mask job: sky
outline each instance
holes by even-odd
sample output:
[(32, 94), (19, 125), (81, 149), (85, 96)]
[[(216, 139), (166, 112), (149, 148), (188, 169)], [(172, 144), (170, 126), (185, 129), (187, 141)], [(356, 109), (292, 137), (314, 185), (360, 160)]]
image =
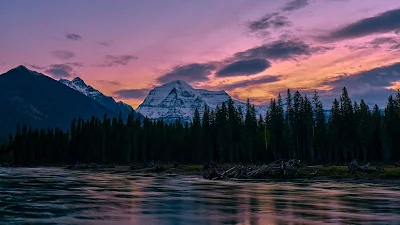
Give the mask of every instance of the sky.
[(254, 104), (265, 104), (280, 93), (284, 96), (287, 89), (297, 90), (310, 97), (315, 89), (327, 104), (340, 95), (341, 89), (345, 86), (353, 100), (363, 99), (368, 103), (384, 106), (389, 95), (395, 93), (400, 86), (400, 1), (396, 0), (228, 0), (221, 1), (209, 0), (120, 0), (116, 1), (106, 0), (87, 1), (73, 0), (0, 0), (0, 74), (22, 64), (55, 79), (80, 77), (90, 85), (104, 93), (129, 104), (136, 108), (144, 99), (153, 87), (176, 80), (183, 80), (194, 87), (212, 90), (224, 90), (234, 98), (240, 100), (250, 99)]

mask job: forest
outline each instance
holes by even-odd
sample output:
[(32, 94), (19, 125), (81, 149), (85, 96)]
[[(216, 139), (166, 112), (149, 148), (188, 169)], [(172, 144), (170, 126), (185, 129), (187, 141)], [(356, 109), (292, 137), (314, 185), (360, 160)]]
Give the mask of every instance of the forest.
[(190, 123), (183, 123), (178, 120), (174, 123), (169, 124), (159, 121), (134, 119), (133, 113), (124, 121), (121, 116), (109, 119), (105, 114), (103, 118), (92, 117), (90, 120), (74, 119), (67, 131), (56, 127), (49, 129), (34, 129), (25, 125), (19, 125), (15, 134), (10, 136), (8, 141), (0, 147), (0, 155), (10, 154), (14, 164), (23, 165), (42, 165), (63, 163), (74, 164), (80, 163), (125, 164), (132, 162), (176, 162), (184, 164), (201, 164), (209, 162), (223, 163), (227, 162), (256, 163), (270, 162), (279, 159), (298, 159), (309, 164), (319, 164), (348, 162), (352, 160), (380, 162), (398, 161), (400, 157), (400, 91), (394, 96), (389, 96), (386, 108), (380, 109), (376, 104), (372, 109), (362, 100), (354, 103), (349, 96), (347, 91), (344, 87), (341, 96), (333, 101), (328, 117), (324, 112), (324, 107), (317, 92), (310, 98), (297, 91), (293, 94), (287, 89), (286, 100), (279, 95), (277, 99), (271, 99), (268, 111), (265, 116), (256, 116), (254, 107), (248, 99), (246, 109), (236, 108), (231, 98), (213, 110), (205, 107), (201, 116), (197, 108)]

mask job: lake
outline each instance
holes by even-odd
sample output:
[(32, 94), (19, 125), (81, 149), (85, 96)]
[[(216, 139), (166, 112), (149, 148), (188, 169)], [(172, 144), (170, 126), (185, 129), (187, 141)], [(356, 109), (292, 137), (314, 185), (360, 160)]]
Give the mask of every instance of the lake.
[(99, 171), (85, 170), (80, 171), (57, 168), (10, 168), (0, 167), (0, 224), (11, 224), (132, 224), (269, 224), (273, 225), (298, 224), (400, 224), (400, 186), (385, 182), (375, 183), (328, 181), (280, 181), (258, 182), (212, 181), (190, 176), (134, 174), (133, 172), (120, 172), (116, 170)]

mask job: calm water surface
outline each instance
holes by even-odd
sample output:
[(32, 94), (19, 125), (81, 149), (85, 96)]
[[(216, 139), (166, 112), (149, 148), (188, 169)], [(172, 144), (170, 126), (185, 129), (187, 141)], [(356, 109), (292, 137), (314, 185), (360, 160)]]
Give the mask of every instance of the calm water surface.
[(57, 168), (0, 168), (0, 224), (150, 224), (306, 224), (400, 224), (400, 186), (387, 183), (381, 184), (326, 181), (300, 182), (275, 182), (247, 183), (216, 181), (209, 181), (194, 177), (166, 175), (159, 176), (139, 175), (128, 172), (106, 171), (74, 171)]

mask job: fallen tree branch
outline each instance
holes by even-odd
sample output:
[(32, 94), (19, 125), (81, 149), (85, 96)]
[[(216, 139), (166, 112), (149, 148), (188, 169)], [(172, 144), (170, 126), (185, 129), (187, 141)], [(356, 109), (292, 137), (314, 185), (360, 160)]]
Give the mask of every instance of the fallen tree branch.
[[(266, 165), (255, 165), (239, 166), (233, 167), (229, 169), (224, 172), (220, 173), (215, 168), (210, 172), (202, 176), (206, 179), (215, 180), (238, 179), (255, 179), (272, 178), (295, 177), (299, 175), (299, 169), (307, 170), (307, 167), (298, 160), (294, 159), (287, 160), (289, 161), (282, 160), (278, 160)], [(311, 172), (306, 175), (313, 175)]]

